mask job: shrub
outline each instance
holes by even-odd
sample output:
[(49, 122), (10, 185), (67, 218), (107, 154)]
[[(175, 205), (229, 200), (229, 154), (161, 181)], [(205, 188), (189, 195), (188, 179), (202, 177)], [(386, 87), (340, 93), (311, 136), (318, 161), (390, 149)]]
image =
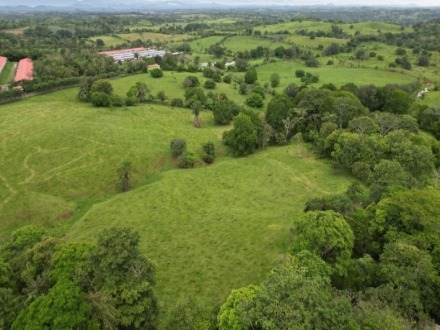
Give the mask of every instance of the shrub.
[(421, 66), (429, 66), (429, 59), (430, 59), (428, 55), (423, 55), (418, 58), (418, 65)]
[(305, 61), (305, 65), (308, 67), (318, 67), (319, 65), (319, 61), (315, 58), (311, 57)]
[(213, 74), (213, 70), (211, 68), (205, 67), (202, 72), (204, 77), (207, 78), (212, 78)]
[(204, 161), (207, 163), (211, 163), (214, 161), (215, 157), (215, 146), (213, 142), (208, 142), (201, 145), (206, 155), (203, 156)]
[(138, 97), (132, 96), (128, 96), (125, 100), (125, 105), (128, 106), (133, 106), (135, 105), (140, 101), (136, 98)]
[(370, 58), (376, 57), (377, 54), (374, 52), (370, 52), (369, 55)]
[(225, 131), (223, 134), (223, 139), (227, 145), (231, 147), (235, 156), (245, 156), (254, 152), (258, 142), (256, 129), (250, 118), (247, 115), (241, 114), (235, 118), (234, 123), (234, 128), (229, 131)]
[(118, 95), (113, 95), (110, 97), (112, 105), (116, 107), (121, 107), (125, 105), (124, 99), (120, 96)]
[(334, 63), (334, 61), (332, 60), (328, 60), (327, 65), (333, 65)]
[(177, 139), (173, 139), (170, 144), (170, 147), (173, 157), (177, 157), (183, 154), (186, 150), (186, 148), (187, 144), (185, 140), (181, 138), (175, 138)]
[(170, 105), (174, 107), (183, 107), (184, 104), (182, 99), (178, 98), (175, 98), (171, 100)]
[(229, 75), (225, 75), (223, 78), (223, 82), (229, 84), (231, 83), (232, 79), (231, 75), (227, 74)]
[(216, 73), (212, 75), (212, 80), (217, 83), (221, 82), (222, 80), (222, 78), (220, 74)]
[(396, 55), (400, 55), (401, 56), (406, 55), (406, 50), (402, 48), (397, 48), (395, 52)]
[(251, 93), (251, 94), (246, 100), (246, 104), (251, 107), (257, 108), (261, 108), (263, 105), (264, 104), (263, 99), (260, 94), (255, 93)]
[(194, 153), (188, 151), (184, 151), (181, 155), (177, 157), (176, 164), (179, 168), (193, 168), (194, 166), (195, 160)]
[(255, 93), (260, 95), (264, 100), (265, 98), (265, 92), (264, 88), (260, 86), (257, 86), (252, 89), (251, 93)]
[(92, 85), (90, 91), (91, 93), (100, 92), (104, 93), (108, 95), (112, 94), (113, 90), (113, 88), (111, 84), (107, 80), (102, 79), (95, 81)]
[(275, 88), (276, 87), (280, 84), (280, 75), (277, 73), (273, 73), (270, 78), (271, 86), (271, 87)]
[(382, 55), (378, 55), (380, 56), (377, 56), (377, 60), (382, 61), (384, 60), (384, 57)]
[(159, 78), (163, 76), (163, 71), (161, 69), (157, 68), (154, 69), (150, 71), (150, 75), (154, 78)]
[(224, 99), (215, 103), (215, 104), (213, 108), (213, 114), (215, 123), (222, 125), (226, 125), (229, 124), (232, 118), (232, 111), (230, 101)]
[(214, 89), (216, 86), (215, 80), (214, 82), (212, 79), (207, 79), (204, 84), (204, 87), (207, 89)]
[(249, 68), (251, 69), (247, 70), (246, 74), (244, 75), (244, 79), (247, 84), (254, 84), (258, 79), (257, 73), (255, 68)]
[(197, 77), (193, 76), (187, 76), (183, 82), (183, 84), (182, 84), (184, 88), (196, 87), (200, 86), (200, 83)]
[(91, 103), (96, 107), (108, 107), (110, 104), (110, 96), (103, 92), (93, 92), (91, 95)]
[(295, 76), (299, 78), (303, 77), (305, 75), (305, 71), (303, 70), (296, 70), (295, 72)]

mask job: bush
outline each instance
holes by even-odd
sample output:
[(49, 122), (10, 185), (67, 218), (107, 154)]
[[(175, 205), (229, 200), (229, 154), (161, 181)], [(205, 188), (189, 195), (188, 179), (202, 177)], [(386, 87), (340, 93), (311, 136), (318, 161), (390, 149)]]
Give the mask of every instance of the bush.
[(212, 79), (207, 79), (204, 84), (204, 88), (209, 89), (214, 89), (216, 86), (215, 80), (214, 82)]
[(299, 78), (303, 77), (305, 75), (305, 71), (303, 70), (296, 70), (295, 72), (295, 76)]
[(163, 71), (161, 69), (157, 68), (154, 69), (150, 71), (150, 75), (154, 78), (159, 78), (163, 76)]
[(212, 75), (212, 80), (217, 83), (222, 82), (222, 78), (220, 74), (216, 73)]
[(225, 75), (223, 78), (223, 82), (229, 84), (231, 83), (232, 79), (231, 75), (227, 74), (229, 75)]
[(96, 107), (108, 107), (110, 104), (110, 96), (103, 92), (93, 92), (91, 95), (91, 103)]
[(264, 104), (263, 99), (260, 94), (255, 93), (251, 93), (251, 94), (246, 100), (246, 104), (251, 107), (256, 108), (261, 108), (263, 105)]
[(11, 100), (17, 99), (22, 97), (23, 93), (21, 90), (13, 89), (9, 89), (11, 90), (4, 91), (0, 91), (0, 103), (5, 102), (7, 102)]
[(196, 87), (200, 86), (200, 83), (197, 77), (193, 76), (187, 76), (183, 82), (183, 87), (186, 88)]
[(225, 131), (223, 134), (223, 139), (227, 145), (231, 147), (235, 156), (245, 156), (254, 152), (258, 142), (256, 129), (250, 118), (247, 115), (241, 114), (235, 118), (234, 123), (234, 128), (229, 131)]
[(334, 63), (334, 61), (332, 60), (328, 60), (327, 65), (333, 65)]
[(374, 52), (370, 52), (369, 55), (370, 58), (376, 57), (377, 54)]
[(125, 100), (125, 105), (128, 106), (133, 106), (140, 102), (139, 101), (137, 97), (133, 96), (128, 96)]
[(275, 88), (276, 87), (280, 84), (280, 75), (277, 73), (273, 73), (270, 78), (271, 86), (271, 87)]
[(95, 81), (92, 85), (90, 91), (92, 93), (99, 92), (104, 93), (108, 95), (112, 94), (113, 90), (113, 88), (111, 84), (107, 80), (102, 79)]
[(257, 86), (252, 89), (251, 93), (255, 93), (260, 95), (264, 100), (265, 98), (265, 92), (264, 88), (260, 86)]
[(247, 84), (254, 84), (258, 79), (257, 73), (255, 68), (250, 68), (246, 73), (244, 76), (244, 79)]
[(315, 58), (311, 57), (305, 61), (305, 65), (308, 67), (318, 67), (319, 65), (319, 61)]
[(194, 166), (195, 160), (194, 153), (188, 151), (184, 151), (181, 155), (177, 157), (176, 164), (179, 168), (193, 168)]
[(418, 58), (418, 65), (421, 66), (429, 66), (429, 61), (430, 59), (428, 55), (423, 55)]
[(203, 156), (204, 161), (207, 163), (211, 163), (214, 161), (215, 157), (215, 146), (213, 142), (208, 142), (201, 145), (206, 155)]
[(232, 111), (230, 101), (224, 99), (215, 103), (215, 104), (212, 111), (213, 111), (214, 120), (216, 124), (225, 125), (229, 124), (233, 116), (232, 115)]
[(178, 98), (175, 98), (171, 100), (170, 105), (173, 107), (183, 107), (184, 104), (182, 99)]
[(384, 60), (384, 57), (382, 55), (378, 55), (380, 56), (377, 56), (377, 60), (382, 61)]
[(170, 147), (173, 157), (177, 157), (183, 154), (186, 150), (186, 148), (187, 144), (185, 140), (181, 138), (175, 138), (177, 139), (173, 139), (170, 144)]
[(113, 95), (109, 98), (111, 98), (111, 102), (113, 106), (117, 107), (121, 107), (125, 105), (124, 99), (121, 96), (117, 95)]
[(396, 55), (400, 55), (401, 56), (406, 55), (406, 50), (402, 48), (397, 48), (395, 52)]

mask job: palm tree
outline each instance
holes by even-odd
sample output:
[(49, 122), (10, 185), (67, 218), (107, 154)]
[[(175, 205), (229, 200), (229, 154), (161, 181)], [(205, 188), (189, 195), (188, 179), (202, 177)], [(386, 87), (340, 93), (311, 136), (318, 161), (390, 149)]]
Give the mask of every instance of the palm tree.
[(193, 121), (194, 123), (194, 127), (199, 128), (201, 127), (201, 120), (199, 117), (199, 115), (202, 109), (202, 106), (200, 102), (199, 101), (195, 101), (191, 104), (191, 108), (194, 115), (195, 116)]
[(119, 182), (119, 188), (121, 192), (125, 192), (130, 190), (131, 185), (130, 184), (130, 177), (131, 177), (130, 173), (132, 169), (132, 167), (131, 162), (123, 162), (121, 167), (117, 169), (117, 173)]

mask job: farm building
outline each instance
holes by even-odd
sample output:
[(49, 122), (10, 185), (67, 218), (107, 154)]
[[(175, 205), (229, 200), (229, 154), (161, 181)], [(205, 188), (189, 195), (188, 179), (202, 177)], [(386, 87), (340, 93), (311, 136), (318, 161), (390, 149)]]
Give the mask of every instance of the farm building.
[(33, 63), (31, 59), (27, 58), (21, 60), (20, 61), (17, 68), (15, 77), (14, 81), (17, 82), (24, 80), (33, 80), (32, 74), (33, 68)]
[(7, 58), (2, 56), (0, 56), (0, 73), (1, 73), (7, 62)]
[(167, 53), (163, 50), (159, 50), (147, 48), (134, 48), (130, 49), (116, 50), (111, 51), (101, 52), (99, 54), (112, 57), (115, 61), (119, 61), (123, 62), (128, 60), (130, 61), (136, 59), (136, 53), (138, 56), (138, 58), (152, 58), (158, 56), (163, 57)]

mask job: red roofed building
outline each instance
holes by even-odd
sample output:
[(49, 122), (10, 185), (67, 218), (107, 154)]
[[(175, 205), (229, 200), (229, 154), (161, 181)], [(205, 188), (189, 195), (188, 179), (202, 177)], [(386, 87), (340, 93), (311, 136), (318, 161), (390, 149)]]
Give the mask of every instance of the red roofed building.
[(15, 77), (14, 81), (17, 82), (24, 80), (33, 80), (32, 74), (33, 68), (33, 63), (31, 59), (27, 58), (21, 60), (20, 61), (17, 68)]
[(0, 56), (0, 73), (1, 73), (3, 69), (7, 62), (7, 58), (2, 56)]
[(158, 64), (150, 64), (152, 65), (148, 65), (148, 69), (152, 69), (159, 68), (160, 70), (160, 65)]
[(138, 58), (144, 58), (142, 57), (151, 58), (158, 56), (163, 57), (167, 53), (163, 50), (159, 50), (147, 48), (131, 48), (129, 49), (116, 50), (110, 51), (100, 52), (99, 54), (112, 57), (116, 62), (119, 61), (123, 62), (126, 61), (132, 61)]

